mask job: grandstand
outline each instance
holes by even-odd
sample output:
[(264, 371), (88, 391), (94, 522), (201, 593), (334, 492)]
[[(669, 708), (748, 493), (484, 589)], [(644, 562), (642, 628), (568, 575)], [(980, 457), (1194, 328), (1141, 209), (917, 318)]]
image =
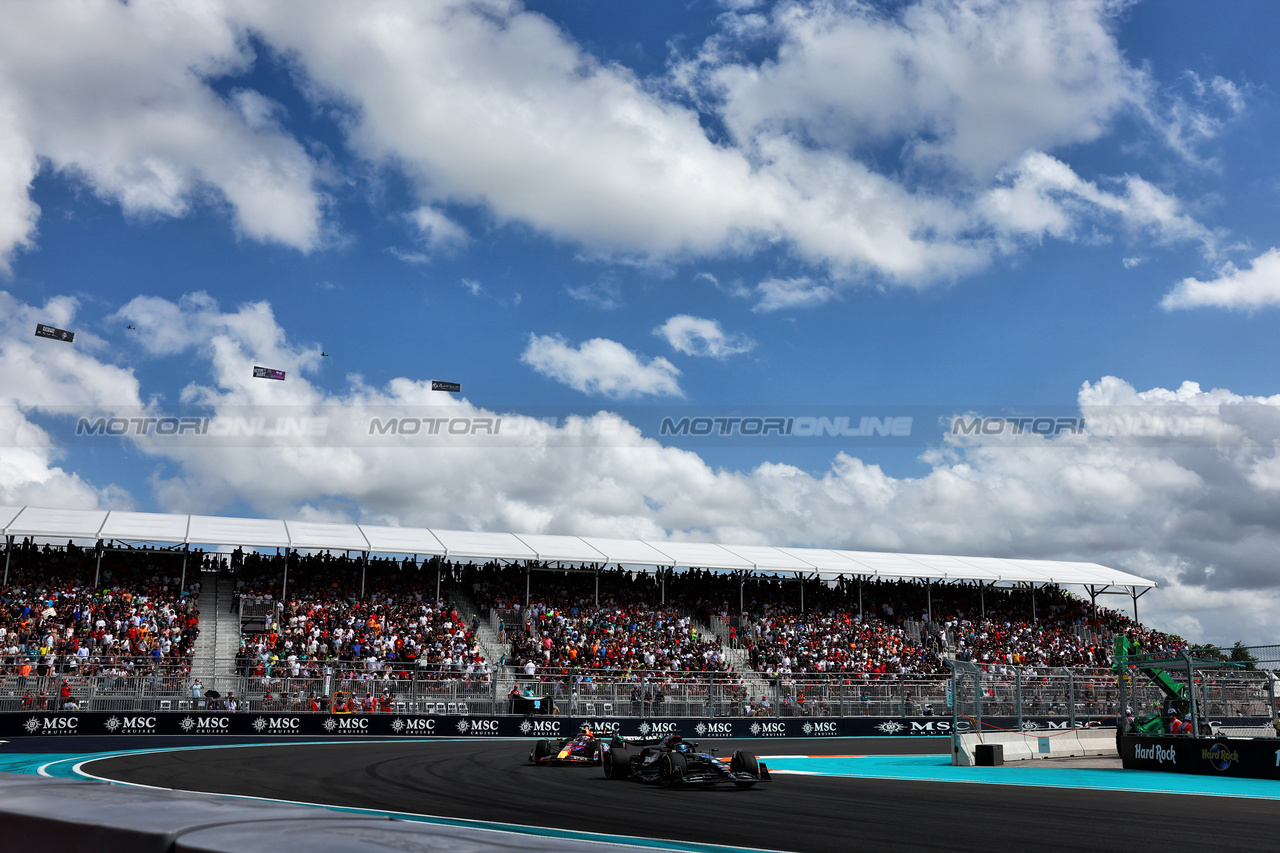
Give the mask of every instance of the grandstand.
[[(1150, 631), (1125, 614), (1097, 607), (1098, 595), (1120, 591), (1136, 601), (1154, 583), (1097, 564), (451, 531), (139, 513), (0, 507), (0, 528), (6, 543), (0, 625), (3, 648), (0, 710), (51, 703), (65, 681), (88, 708), (109, 709), (130, 701), (154, 708), (209, 706), (233, 697), (241, 709), (331, 710), (337, 695), (357, 711), (509, 710), (514, 696), (535, 698), (546, 713), (766, 715), (945, 713), (947, 660), (971, 661), (995, 669), (1107, 666), (1111, 638), (1122, 632), (1149, 648), (1177, 652), (1182, 641)], [(1083, 587), (1088, 599), (1067, 594), (1066, 584)]]

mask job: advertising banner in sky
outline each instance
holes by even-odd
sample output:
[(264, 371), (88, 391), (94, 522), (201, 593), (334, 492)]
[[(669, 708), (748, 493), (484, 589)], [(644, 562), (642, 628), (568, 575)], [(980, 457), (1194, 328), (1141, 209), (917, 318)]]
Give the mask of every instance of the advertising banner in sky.
[(69, 342), (74, 342), (75, 333), (44, 324), (37, 324), (35, 332), (36, 336)]
[(253, 367), (254, 378), (274, 379), (283, 381), (286, 377), (285, 371), (272, 369), (258, 366)]

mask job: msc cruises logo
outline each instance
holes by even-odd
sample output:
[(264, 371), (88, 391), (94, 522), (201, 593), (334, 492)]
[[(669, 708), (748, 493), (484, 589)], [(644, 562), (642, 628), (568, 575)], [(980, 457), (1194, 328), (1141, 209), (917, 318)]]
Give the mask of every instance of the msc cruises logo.
[(103, 724), (109, 733), (114, 734), (119, 733), (123, 734), (156, 733), (157, 718), (153, 716), (126, 716), (122, 718), (113, 715)]
[(899, 722), (890, 720), (877, 725), (876, 729), (884, 734), (893, 735), (899, 734), (905, 730), (906, 726)]
[(335, 733), (340, 734), (363, 735), (369, 733), (369, 719), (364, 717), (337, 717), (329, 716), (322, 725), (326, 732), (331, 734)]
[(434, 735), (436, 720), (420, 718), (402, 718), (398, 717), (391, 722), (391, 728), (396, 734), (419, 735)]
[(706, 722), (700, 721), (694, 728), (695, 733), (700, 737), (705, 736), (732, 736), (732, 724), (727, 722)]
[(78, 734), (78, 717), (30, 717), (22, 727), (30, 734)]
[(301, 727), (301, 720), (297, 717), (281, 717), (257, 716), (251, 724), (255, 732), (259, 734), (297, 734)]
[(482, 718), (478, 719), (462, 719), (456, 725), (459, 734), (475, 736), (494, 736), (499, 733), (498, 720), (490, 718)]
[(186, 733), (228, 733), (230, 725), (230, 718), (214, 716), (186, 716), (179, 723), (180, 728)]

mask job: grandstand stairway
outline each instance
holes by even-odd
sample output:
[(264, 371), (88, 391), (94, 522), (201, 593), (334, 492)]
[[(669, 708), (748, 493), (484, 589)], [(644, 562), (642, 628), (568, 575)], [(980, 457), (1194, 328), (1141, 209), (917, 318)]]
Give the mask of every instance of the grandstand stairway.
[(742, 678), (748, 699), (774, 694), (767, 681), (751, 665), (745, 649), (731, 646), (728, 628), (722, 625), (709, 625), (697, 620), (695, 624), (700, 635), (714, 635), (720, 639), (725, 659), (735, 674)]
[(238, 685), (234, 664), (236, 655), (240, 647), (241, 635), (239, 615), (232, 611), (234, 581), (213, 570), (202, 574), (200, 595), (198, 602), (200, 617), (200, 631), (193, 649), (192, 678), (200, 678), (206, 691), (214, 688), (223, 695), (236, 690)]
[[(496, 682), (496, 696), (506, 696), (515, 684), (507, 666), (502, 664), (506, 650), (500, 641), (486, 614), (481, 616), (476, 638), (482, 654), (491, 671)], [(458, 611), (459, 615), (469, 621), (472, 614), (480, 615), (482, 611), (462, 589), (450, 589), (447, 594), (447, 603)]]

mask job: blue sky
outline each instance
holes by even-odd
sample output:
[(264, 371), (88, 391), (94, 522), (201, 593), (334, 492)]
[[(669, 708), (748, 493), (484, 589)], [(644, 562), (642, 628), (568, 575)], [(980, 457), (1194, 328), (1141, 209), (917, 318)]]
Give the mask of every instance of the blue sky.
[[(506, 530), (1095, 560), (1160, 580), (1142, 616), (1198, 640), (1272, 642), (1280, 500), (1274, 319), (1280, 297), (1280, 225), (1274, 4), (971, 2), (533, 2), (306, 4), (213, 2), (195, 8), (101, 0), (0, 9), (0, 503), (236, 514)], [(213, 440), (76, 436), (82, 416), (323, 419), (320, 434)], [(504, 418), (509, 434), (440, 440), (370, 435), (370, 418)], [(662, 436), (662, 418), (790, 418), (792, 436)], [(963, 436), (948, 430), (957, 416), (1080, 418), (1087, 429)], [(912, 418), (905, 436), (803, 436), (818, 418)], [(37, 321), (76, 330), (73, 346), (32, 337)], [(253, 364), (287, 370), (283, 384), (250, 377)], [(432, 378), (461, 382), (461, 395), (429, 391)]]

